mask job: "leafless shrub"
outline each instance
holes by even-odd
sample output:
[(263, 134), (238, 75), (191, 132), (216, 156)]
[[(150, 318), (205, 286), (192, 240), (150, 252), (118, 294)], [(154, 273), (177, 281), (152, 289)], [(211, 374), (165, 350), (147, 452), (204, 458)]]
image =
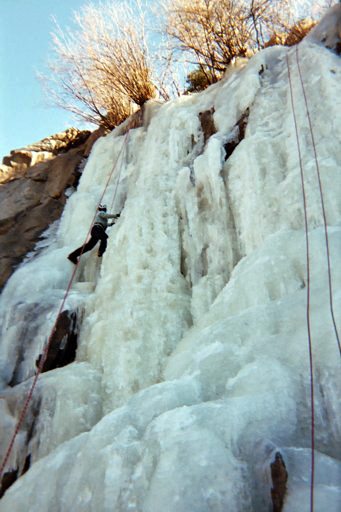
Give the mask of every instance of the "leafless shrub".
[[(119, 124), (148, 100), (157, 96), (167, 100), (184, 92), (186, 75), (194, 91), (215, 82), (221, 78), (229, 64), (239, 57), (250, 56), (258, 50), (272, 44), (295, 44), (307, 33), (308, 26), (294, 18), (295, 8), (309, 0), (298, 2), (294, 0), (161, 0), (155, 3), (164, 16), (162, 28), (152, 27), (153, 38), (147, 39), (145, 15), (152, 12), (149, 0), (133, 0), (121, 1), (107, 0), (107, 3), (84, 6), (75, 17), (75, 29), (63, 31), (57, 24), (53, 38), (54, 58), (49, 62), (50, 75), (43, 77), (53, 102), (89, 122), (111, 129)], [(331, 0), (319, 0), (319, 9), (325, 8)], [(151, 26), (156, 19), (155, 11), (149, 20)], [(145, 2), (144, 11), (139, 2)]]
[(63, 31), (57, 24), (53, 39), (54, 58), (48, 63), (51, 73), (47, 83), (54, 102), (87, 121), (110, 129), (119, 124), (147, 100), (155, 96), (155, 87), (152, 82), (150, 65), (142, 15), (136, 15), (129, 6), (122, 4), (120, 6), (108, 3), (98, 6), (88, 5), (75, 15), (76, 30)]
[(165, 33), (174, 41), (173, 50), (186, 53), (188, 61), (199, 66), (210, 84), (220, 79), (227, 66), (236, 58), (250, 55), (258, 49), (263, 48), (266, 40), (273, 30), (288, 24), (291, 17), (289, 0), (254, 0), (250, 1), (232, 0), (164, 0), (163, 5), (166, 15)]
[(247, 17), (249, 24), (251, 24), (251, 39), (250, 43), (252, 47), (255, 47), (259, 50), (266, 46), (266, 41), (270, 38), (272, 34), (281, 31), (286, 31), (294, 22), (293, 0), (279, 0), (275, 1), (263, 0), (251, 0), (247, 2), (249, 11)]
[(281, 32), (273, 33), (268, 42), (264, 45), (267, 47), (278, 45), (293, 46), (299, 43), (310, 31), (316, 24), (316, 22), (310, 19), (303, 19), (295, 23), (289, 28), (285, 32)]
[(310, 19), (303, 19), (294, 24), (290, 29), (285, 40), (285, 46), (292, 46), (299, 43), (310, 31), (317, 23), (317, 22)]
[(198, 64), (209, 81), (217, 81), (221, 76), (227, 64), (237, 55), (245, 55), (247, 50), (246, 43), (249, 37), (247, 28), (238, 23), (241, 14), (238, 10), (237, 2), (230, 0), (224, 0), (220, 2), (209, 0), (166, 0), (163, 5), (166, 11), (166, 25), (165, 30), (167, 34), (174, 42), (174, 51), (179, 50), (187, 55), (188, 61), (192, 64)]

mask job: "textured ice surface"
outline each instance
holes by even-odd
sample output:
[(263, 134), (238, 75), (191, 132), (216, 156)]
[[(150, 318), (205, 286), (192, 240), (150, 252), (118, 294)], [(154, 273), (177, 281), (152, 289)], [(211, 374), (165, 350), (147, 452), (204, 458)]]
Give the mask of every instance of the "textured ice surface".
[[(66, 307), (84, 311), (76, 363), (41, 376), (39, 391), (43, 405), (29, 446), (33, 465), (5, 494), (0, 511), (147, 512), (266, 511), (271, 504), (269, 467), (276, 450), (281, 452), (289, 473), (286, 512), (310, 510), (311, 418), (309, 359), (306, 318), (307, 277), (303, 203), (286, 63), (289, 54), (304, 166), (309, 232), (311, 287), (311, 325), (315, 387), (316, 510), (337, 511), (340, 503), (340, 360), (330, 313), (324, 227), (313, 153), (294, 49), (270, 48), (253, 58), (248, 65), (202, 93), (167, 103), (153, 112), (148, 128), (133, 129), (104, 200), (116, 212), (123, 208), (119, 222), (109, 230), (108, 248), (99, 267), (95, 252), (84, 255)], [(22, 381), (33, 375), (35, 358), (40, 351), (72, 269), (65, 256), (83, 241), (109, 173), (125, 140), (116, 131), (96, 142), (77, 190), (68, 200), (55, 241), (13, 275), (2, 295), (3, 339), (0, 356), (4, 387), (19, 364)], [(336, 321), (340, 327), (340, 267), (336, 264), (341, 249), (340, 206), (340, 58), (326, 49), (305, 40), (298, 49), (316, 140), (327, 216)], [(17, 402), (29, 380), (3, 393), (3, 420), (7, 437), (19, 408), (6, 406)], [(236, 135), (236, 125), (249, 108), (247, 132), (226, 162), (224, 144)], [(216, 132), (205, 144), (198, 114), (213, 107)], [(38, 303), (42, 317), (29, 327), (21, 315), (10, 318), (20, 308), (29, 315)], [(20, 461), (24, 436), (19, 435), (11, 461), (12, 468)], [(23, 329), (32, 329), (23, 338)]]

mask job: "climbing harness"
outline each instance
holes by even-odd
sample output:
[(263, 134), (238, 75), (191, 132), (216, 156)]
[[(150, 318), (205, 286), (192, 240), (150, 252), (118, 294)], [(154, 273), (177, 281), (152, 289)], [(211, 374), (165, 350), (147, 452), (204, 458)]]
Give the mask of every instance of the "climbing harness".
[[(84, 248), (86, 242), (91, 232), (91, 230), (94, 224), (97, 213), (97, 209), (102, 202), (107, 189), (115, 169), (123, 151), (127, 144), (129, 135), (129, 130), (125, 136), (121, 148), (107, 180), (103, 191), (97, 205), (96, 210), (89, 229), (82, 246), (82, 251), (77, 263), (74, 268), (57, 314), (47, 342), (42, 354), (34, 379), (21, 411), (15, 428), (11, 438), (4, 458), (0, 468), (0, 482), (1, 482), (4, 471), (14, 445), (15, 440), (27, 412), (28, 407), (33, 395), (34, 390), (36, 386), (38, 378), (42, 371), (46, 360), (53, 336), (56, 330), (58, 320), (63, 310), (67, 298), (71, 289)], [(120, 171), (117, 177), (117, 183), (115, 191), (115, 195), (116, 195), (122, 167), (121, 165)]]

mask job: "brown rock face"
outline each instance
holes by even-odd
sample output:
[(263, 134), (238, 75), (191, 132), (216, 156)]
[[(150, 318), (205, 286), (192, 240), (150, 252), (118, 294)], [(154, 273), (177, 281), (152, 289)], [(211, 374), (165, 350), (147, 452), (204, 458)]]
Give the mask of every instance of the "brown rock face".
[(65, 189), (71, 186), (76, 186), (80, 175), (79, 166), (81, 162), (90, 152), (90, 147), (97, 138), (88, 131), (81, 131), (74, 129), (70, 129), (62, 134), (58, 134), (22, 150), (12, 151), (10, 156), (4, 159), (4, 165), (0, 167), (0, 288), (4, 286), (13, 271), (14, 267), (19, 264), (27, 253), (32, 250), (40, 235), (49, 225), (60, 217), (66, 201)]
[(213, 115), (214, 115), (214, 107), (211, 108), (211, 109), (204, 112), (200, 112), (199, 114), (199, 118), (201, 125), (202, 130), (204, 137), (204, 145), (206, 145), (206, 143), (211, 136), (217, 132), (216, 127), (215, 127)]
[(41, 162), (52, 158), (61, 153), (78, 146), (85, 142), (89, 136), (91, 132), (87, 131), (81, 131), (75, 128), (70, 128), (65, 131), (46, 138), (38, 142), (20, 149), (16, 149), (11, 151), (10, 155), (3, 158), (3, 165), (16, 170), (24, 170)]
[(234, 128), (236, 133), (233, 138), (229, 140), (224, 146), (225, 152), (225, 160), (227, 160), (232, 154), (235, 149), (241, 141), (245, 138), (245, 134), (248, 122), (249, 112), (249, 108), (247, 108), (238, 121)]
[[(49, 349), (41, 369), (41, 372), (45, 372), (57, 368), (65, 366), (75, 360), (77, 345), (77, 316), (76, 312), (71, 312), (65, 309), (59, 316), (54, 330), (49, 343)], [(42, 354), (40, 354), (36, 362), (37, 369), (40, 366)]]
[(282, 512), (284, 504), (286, 494), (287, 490), (287, 485), (288, 475), (284, 461), (280, 452), (276, 452), (275, 456), (275, 460), (270, 464), (272, 481), (273, 485), (271, 491), (271, 495), (273, 506), (273, 512)]

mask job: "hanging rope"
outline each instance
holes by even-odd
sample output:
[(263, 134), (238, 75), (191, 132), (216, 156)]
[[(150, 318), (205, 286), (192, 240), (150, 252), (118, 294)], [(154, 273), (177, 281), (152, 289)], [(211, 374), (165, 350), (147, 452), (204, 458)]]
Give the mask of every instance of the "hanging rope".
[[(71, 289), (72, 285), (84, 248), (87, 239), (91, 232), (96, 216), (98, 207), (102, 201), (122, 152), (126, 145), (127, 144), (129, 132), (127, 132), (116, 160), (112, 168), (101, 196), (97, 204), (96, 210), (89, 229), (83, 244), (81, 253), (77, 263), (74, 268), (57, 314), (47, 342), (42, 354), (37, 371), (28, 394), (19, 415), (19, 418), (11, 438), (4, 458), (0, 468), (0, 483), (2, 479), (3, 473), (13, 448), (16, 437), (21, 427), (34, 391), (39, 376), (42, 372), (48, 353), (53, 335), (56, 329), (58, 321), (64, 307), (66, 300)], [(117, 184), (119, 180), (119, 175), (117, 179)], [(116, 186), (115, 194), (117, 190), (117, 185)]]
[(304, 177), (301, 148), (299, 138), (298, 127), (293, 96), (293, 91), (290, 68), (288, 55), (286, 55), (291, 102), (293, 116), (295, 128), (296, 138), (299, 160), (302, 193), (304, 212), (304, 220), (306, 245), (307, 291), (306, 315), (308, 342), (310, 373), (310, 391), (311, 413), (311, 468), (310, 491), (310, 512), (314, 512), (314, 491), (315, 469), (315, 458), (314, 454), (315, 446), (315, 422), (314, 399), (314, 382), (313, 369), (312, 344), (310, 318), (310, 260), (309, 237), (306, 196), (304, 181)]
[[(112, 212), (113, 207), (115, 200), (121, 173), (123, 165), (123, 156), (122, 156), (119, 174), (118, 175), (112, 201), (110, 207), (109, 211)], [(124, 147), (125, 159), (126, 163), (127, 163), (128, 143), (129, 138), (129, 134), (130, 132), (128, 131), (125, 137), (125, 141), (123, 146), (121, 147)]]
[(296, 48), (296, 59), (305, 103), (306, 110), (311, 136), (315, 162), (320, 195), (321, 204), (324, 226), (326, 252), (328, 271), (329, 299), (331, 316), (335, 334), (340, 355), (341, 355), (341, 348), (339, 336), (334, 313), (333, 300), (332, 278), (330, 257), (329, 242), (327, 223), (326, 215), (323, 192), (320, 171), (317, 155), (316, 146), (312, 123), (305, 90), (299, 59), (298, 45)]

